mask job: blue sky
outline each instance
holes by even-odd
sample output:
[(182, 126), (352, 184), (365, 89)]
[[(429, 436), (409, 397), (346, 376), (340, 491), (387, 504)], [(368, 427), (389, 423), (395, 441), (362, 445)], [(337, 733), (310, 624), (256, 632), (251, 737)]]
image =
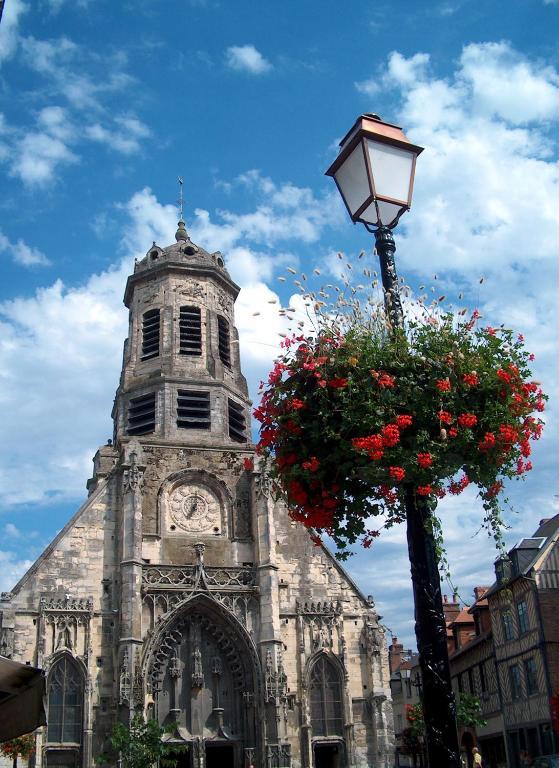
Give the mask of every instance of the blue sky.
[[(559, 439), (556, 420), (558, 303), (559, 173), (557, 146), (559, 118), (559, 2), (547, 0), (366, 3), (266, 1), (152, 0), (116, 3), (103, 0), (7, 0), (0, 30), (0, 169), (3, 193), (0, 200), (0, 393), (4, 439), (0, 447), (0, 588), (8, 589), (82, 501), (94, 451), (111, 434), (110, 409), (118, 378), (127, 321), (122, 299), (126, 275), (155, 239), (162, 245), (172, 242), (176, 221), (177, 175), (185, 178), (185, 218), (194, 240), (210, 249), (222, 249), (231, 273), (243, 288), (236, 307), (244, 365), (253, 393), (269, 367), (283, 327), (276, 308), (289, 302), (293, 287), (277, 280), (287, 269), (335, 271), (337, 250), (352, 255), (364, 248), (373, 260), (371, 236), (348, 221), (331, 181), (322, 175), (336, 153), (336, 144), (361, 112), (372, 111), (402, 125), (411, 139), (427, 148), (418, 161), (414, 205), (397, 230), (398, 269), (414, 286), (434, 280), (451, 297), (463, 290), (465, 304), (479, 307), (490, 324), (510, 324), (524, 334), (536, 356), (535, 373), (551, 396), (545, 435), (536, 452), (532, 476), (510, 489), (509, 543), (532, 532), (540, 518), (557, 513), (556, 457)], [(394, 530), (348, 564), (366, 593), (372, 593), (387, 625), (409, 645), (414, 637), (409, 570), (403, 530)], [(480, 504), (472, 492), (441, 506), (452, 570), (463, 599), (470, 599), (473, 585), (491, 582), (493, 546), (479, 530)]]

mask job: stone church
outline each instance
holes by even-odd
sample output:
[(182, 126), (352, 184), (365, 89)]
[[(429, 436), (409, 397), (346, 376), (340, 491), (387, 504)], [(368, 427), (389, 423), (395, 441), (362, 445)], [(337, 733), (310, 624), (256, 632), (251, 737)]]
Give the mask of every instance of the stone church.
[(106, 748), (113, 724), (141, 712), (168, 727), (163, 739), (190, 748), (179, 756), (178, 768), (386, 768), (393, 763), (393, 729), (386, 641), (371, 598), (364, 595), (327, 550), (312, 543), (306, 530), (288, 518), (284, 504), (275, 501), (259, 468), (250, 435), (251, 405), (241, 367), (233, 307), (240, 288), (231, 280), (220, 252), (210, 253), (192, 242), (181, 220), (172, 246), (152, 246), (127, 280), (124, 301), (129, 310), (129, 336), (124, 345), (123, 366), (113, 408), (114, 438), (96, 452), (88, 499), (9, 594), (3, 592), (0, 604), (0, 654), (46, 670), (48, 725), (37, 732), (36, 767), (93, 768), (96, 757)]

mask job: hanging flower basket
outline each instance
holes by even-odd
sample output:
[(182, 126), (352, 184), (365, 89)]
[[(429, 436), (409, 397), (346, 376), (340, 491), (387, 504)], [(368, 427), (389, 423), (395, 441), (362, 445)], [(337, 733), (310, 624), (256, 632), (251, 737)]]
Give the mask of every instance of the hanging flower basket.
[(407, 324), (407, 333), (389, 334), (384, 321), (366, 324), (324, 325), (311, 335), (290, 336), (283, 341), (283, 352), (277, 360), (254, 416), (262, 423), (258, 451), (268, 456), (279, 493), (286, 498), (292, 518), (315, 530), (328, 533), (341, 551), (359, 539), (368, 548), (379, 531), (370, 528), (370, 518), (382, 515), (385, 528), (404, 519), (404, 489), (410, 487), (434, 509), (439, 498), (461, 494), (470, 483), (477, 485), (485, 512), (484, 521), (499, 543), (501, 523), (499, 498), (506, 478), (521, 477), (532, 469), (530, 441), (540, 437), (543, 424), (538, 414), (543, 411), (546, 398), (538, 384), (531, 380), (529, 363), (533, 358), (524, 348), (523, 339), (507, 329), (478, 328), (479, 312), (458, 320), (450, 313)]

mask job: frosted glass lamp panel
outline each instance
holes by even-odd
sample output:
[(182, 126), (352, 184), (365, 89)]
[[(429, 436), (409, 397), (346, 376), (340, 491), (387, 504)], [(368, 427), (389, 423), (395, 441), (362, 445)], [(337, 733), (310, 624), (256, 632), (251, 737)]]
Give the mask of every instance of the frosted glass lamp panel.
[(364, 222), (379, 226), (383, 225), (385, 226), (390, 225), (404, 206), (399, 204), (389, 203), (382, 201), (377, 201), (380, 217), (381, 218), (377, 218), (377, 211), (374, 202), (369, 205), (361, 215), (359, 219)]
[(349, 209), (352, 217), (360, 206), (364, 204), (371, 194), (366, 165), (362, 145), (360, 142), (353, 151), (338, 169), (334, 175), (343, 197)]
[(412, 173), (414, 153), (398, 147), (394, 147), (385, 143), (377, 142), (367, 139), (367, 145), (375, 188), (375, 192), (377, 197), (394, 199), (408, 205), (410, 185)]

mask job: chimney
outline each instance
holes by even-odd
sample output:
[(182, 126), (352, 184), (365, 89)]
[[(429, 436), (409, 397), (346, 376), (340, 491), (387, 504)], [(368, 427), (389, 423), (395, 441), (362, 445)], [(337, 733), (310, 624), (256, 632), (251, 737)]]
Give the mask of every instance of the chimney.
[(393, 636), (392, 643), (389, 647), (389, 668), (391, 675), (398, 670), (402, 662), (403, 652), (403, 644), (398, 642), (398, 638), (395, 636)]

